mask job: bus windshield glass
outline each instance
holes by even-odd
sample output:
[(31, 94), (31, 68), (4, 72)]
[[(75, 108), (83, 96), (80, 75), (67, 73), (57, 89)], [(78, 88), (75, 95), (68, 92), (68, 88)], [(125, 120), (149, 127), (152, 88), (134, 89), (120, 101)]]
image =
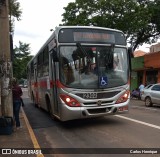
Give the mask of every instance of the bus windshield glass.
[(60, 81), (66, 86), (72, 88), (79, 88), (83, 89), (88, 88), (92, 89), (103, 88), (108, 88), (120, 86), (126, 84), (128, 81), (128, 65), (127, 52), (126, 48), (123, 48), (111, 46), (84, 46), (80, 44), (75, 45), (77, 46), (60, 46)]

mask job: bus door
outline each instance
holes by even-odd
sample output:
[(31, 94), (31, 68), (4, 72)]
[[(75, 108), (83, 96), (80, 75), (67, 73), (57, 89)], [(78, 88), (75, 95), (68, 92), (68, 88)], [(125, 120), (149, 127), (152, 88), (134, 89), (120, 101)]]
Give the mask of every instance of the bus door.
[(36, 106), (38, 103), (38, 88), (37, 75), (37, 64), (34, 64), (34, 93), (35, 91), (34, 95), (35, 93), (34, 97), (35, 95), (35, 100), (34, 101), (36, 102), (34, 102)]
[(28, 95), (31, 99), (32, 94), (31, 96), (32, 92), (31, 94), (32, 89), (31, 91), (32, 87), (31, 85), (32, 85), (31, 81), (32, 77), (31, 79), (32, 74), (31, 76), (32, 72), (31, 74), (31, 67), (29, 65), (27, 68), (27, 74), (28, 88)]
[(51, 66), (50, 69), (52, 70), (50, 70), (53, 84), (52, 89), (52, 97), (53, 111), (54, 109), (53, 114), (58, 116), (59, 111), (58, 108), (58, 102), (57, 95), (58, 97), (57, 91), (58, 93), (56, 85), (57, 76), (57, 72), (56, 67), (57, 62), (55, 62), (53, 53), (55, 53), (54, 52), (50, 53), (51, 62)]

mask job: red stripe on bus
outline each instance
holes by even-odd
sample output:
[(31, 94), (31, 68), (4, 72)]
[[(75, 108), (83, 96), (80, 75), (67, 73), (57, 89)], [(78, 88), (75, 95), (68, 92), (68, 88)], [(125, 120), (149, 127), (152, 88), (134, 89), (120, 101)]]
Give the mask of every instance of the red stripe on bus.
[(52, 89), (54, 85), (54, 81), (52, 79), (50, 82), (50, 86)]
[(39, 82), (39, 86), (42, 88), (47, 88), (47, 84), (46, 80), (44, 81)]
[(38, 87), (38, 82), (34, 82), (33, 85), (34, 87)]
[(58, 79), (56, 82), (57, 88), (65, 88), (65, 87)]
[[(57, 88), (67, 88), (58, 80), (55, 81), (51, 80), (50, 83), (50, 88), (52, 88), (54, 87), (55, 84)], [(39, 87), (42, 88), (47, 88), (47, 84), (46, 80), (44, 81), (42, 81), (34, 83), (31, 85), (35, 88)]]

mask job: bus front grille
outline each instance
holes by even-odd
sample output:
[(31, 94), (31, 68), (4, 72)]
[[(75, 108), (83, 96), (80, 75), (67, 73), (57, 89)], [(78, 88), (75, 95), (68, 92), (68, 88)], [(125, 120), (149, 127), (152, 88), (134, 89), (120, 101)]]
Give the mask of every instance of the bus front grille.
[[(85, 107), (86, 106), (99, 106), (97, 102), (99, 101), (96, 102), (87, 102), (83, 103)], [(101, 102), (100, 106), (109, 105), (113, 104), (113, 101), (101, 101)]]
[(105, 113), (110, 111), (111, 109), (111, 107), (107, 107), (109, 108), (101, 108), (91, 109), (87, 109), (88, 113), (93, 114)]

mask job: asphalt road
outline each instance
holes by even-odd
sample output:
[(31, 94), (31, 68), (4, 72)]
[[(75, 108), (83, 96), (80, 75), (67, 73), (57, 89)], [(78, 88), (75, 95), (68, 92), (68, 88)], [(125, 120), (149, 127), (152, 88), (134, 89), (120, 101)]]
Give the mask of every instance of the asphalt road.
[[(41, 109), (34, 107), (29, 98), (24, 95), (24, 99), (25, 105), (24, 110), (33, 129), (39, 144), (41, 148), (72, 148), (74, 149), (66, 149), (70, 151), (65, 154), (43, 155), (46, 157), (50, 156), (61, 157), (73, 157), (78, 156), (82, 157), (89, 156), (100, 157), (98, 156), (113, 157), (128, 157), (132, 156), (137, 157), (141, 156), (148, 157), (160, 156), (160, 154), (155, 155), (150, 153), (149, 154), (137, 153), (138, 149), (141, 151), (147, 149), (147, 148), (153, 150), (154, 148), (159, 151), (160, 145), (160, 106), (155, 106), (151, 108), (144, 107), (144, 102), (137, 100), (131, 100), (130, 107), (130, 112), (127, 114), (103, 117), (91, 119), (75, 120), (67, 122), (54, 121), (46, 112)], [(78, 153), (70, 155), (76, 150), (75, 148), (78, 148)], [(108, 147), (112, 154), (106, 153)], [(124, 153), (129, 151), (131, 153)], [(128, 147), (129, 149), (124, 150)], [(90, 148), (92, 149), (85, 149)]]

